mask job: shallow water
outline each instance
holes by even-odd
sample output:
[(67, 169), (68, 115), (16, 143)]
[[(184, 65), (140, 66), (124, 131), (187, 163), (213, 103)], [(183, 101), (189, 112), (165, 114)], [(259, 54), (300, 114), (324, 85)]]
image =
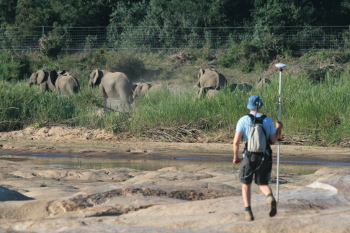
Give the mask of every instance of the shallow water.
[[(14, 153), (8, 153), (3, 157), (0, 152), (0, 159), (44, 165), (61, 165), (73, 167), (78, 167), (88, 169), (97, 169), (121, 167), (125, 167), (140, 170), (148, 171), (157, 170), (165, 167), (169, 167), (189, 165), (199, 165), (214, 166), (229, 169), (238, 170), (238, 165), (233, 165), (231, 159), (216, 160), (212, 160), (205, 158), (181, 158), (171, 159), (164, 157), (155, 157), (144, 159), (133, 157), (134, 158), (116, 157), (83, 157), (80, 155), (69, 156), (64, 154), (36, 154)], [(294, 161), (286, 161), (280, 160), (280, 172), (284, 173), (305, 174), (312, 174), (321, 167), (338, 166), (350, 166), (350, 163), (336, 163), (316, 162)], [(273, 169), (276, 169), (276, 164), (274, 164)]]

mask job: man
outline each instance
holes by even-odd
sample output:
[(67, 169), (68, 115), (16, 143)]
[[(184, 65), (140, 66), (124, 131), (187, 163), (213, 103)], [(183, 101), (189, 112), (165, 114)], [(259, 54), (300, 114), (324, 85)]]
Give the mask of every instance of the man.
[[(247, 143), (251, 128), (253, 125), (252, 118), (247, 115), (239, 119), (236, 127), (236, 131), (233, 142), (233, 154), (234, 152), (233, 163), (237, 164), (241, 163), (239, 171), (241, 183), (242, 183), (242, 195), (245, 208), (245, 221), (253, 221), (254, 219), (253, 213), (251, 207), (251, 186), (253, 179), (253, 174), (255, 177), (255, 182), (259, 187), (262, 193), (266, 196), (269, 209), (269, 216), (272, 217), (276, 215), (277, 211), (277, 204), (275, 199), (273, 196), (272, 191), (268, 184), (270, 178), (272, 167), (272, 153), (271, 148), (264, 153), (252, 153), (247, 151), (247, 149), (244, 150), (242, 164), (238, 154), (240, 142), (242, 137), (243, 137)], [(280, 122), (276, 122), (276, 130), (271, 118), (265, 117), (262, 122), (263, 127), (269, 144), (274, 144), (278, 141), (278, 136), (284, 125)], [(259, 112), (263, 104), (263, 103), (258, 95), (254, 95), (249, 98), (247, 107), (250, 111), (250, 114), (257, 118), (261, 117), (263, 114)]]

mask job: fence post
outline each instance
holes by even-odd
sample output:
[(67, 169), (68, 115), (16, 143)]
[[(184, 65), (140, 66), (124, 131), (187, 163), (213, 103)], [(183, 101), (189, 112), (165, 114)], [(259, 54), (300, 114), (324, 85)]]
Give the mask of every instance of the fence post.
[(44, 37), (45, 33), (44, 27), (46, 26), (42, 26), (42, 37)]

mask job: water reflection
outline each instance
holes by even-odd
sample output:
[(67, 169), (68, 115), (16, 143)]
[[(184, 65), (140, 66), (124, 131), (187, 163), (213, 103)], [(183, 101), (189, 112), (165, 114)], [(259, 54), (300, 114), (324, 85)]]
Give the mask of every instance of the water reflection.
[(42, 157), (30, 157), (24, 160), (22, 155), (21, 159), (9, 158), (5, 159), (8, 160), (16, 161), (20, 162), (20, 160), (24, 161), (28, 163), (38, 164), (45, 165), (62, 165), (78, 167), (89, 169), (99, 169), (106, 168), (125, 167), (140, 170), (148, 171), (157, 170), (166, 167), (180, 166), (191, 165), (204, 165), (217, 166), (229, 169), (233, 167), (231, 162), (225, 161), (192, 160), (170, 159), (133, 159), (117, 158), (113, 159), (107, 158), (82, 158)]

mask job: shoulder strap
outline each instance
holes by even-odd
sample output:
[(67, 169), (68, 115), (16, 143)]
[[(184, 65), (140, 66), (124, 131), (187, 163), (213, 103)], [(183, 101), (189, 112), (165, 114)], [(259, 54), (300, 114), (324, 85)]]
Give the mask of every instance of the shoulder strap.
[(262, 116), (258, 117), (256, 117), (252, 114), (247, 114), (251, 119), (253, 123), (253, 124), (258, 123), (262, 124), (264, 119), (267, 117), (267, 116), (263, 114)]
[(261, 124), (263, 131), (266, 137), (268, 143), (269, 145), (268, 135), (266, 135), (266, 132), (263, 126), (262, 125), (263, 125), (263, 121), (267, 116), (263, 114), (262, 116), (258, 117), (256, 117), (252, 114), (248, 114), (248, 115), (251, 119), (253, 123), (254, 127), (256, 123)]

